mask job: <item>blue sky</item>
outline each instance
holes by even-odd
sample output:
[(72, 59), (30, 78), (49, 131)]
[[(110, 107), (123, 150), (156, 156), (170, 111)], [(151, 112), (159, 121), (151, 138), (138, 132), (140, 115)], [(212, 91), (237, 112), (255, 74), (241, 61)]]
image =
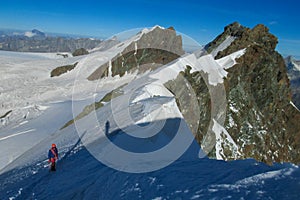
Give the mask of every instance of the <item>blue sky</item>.
[(234, 0), (230, 1), (222, 0), (210, 0), (206, 1), (196, 0), (131, 0), (127, 1), (123, 0), (108, 0), (104, 1), (80, 0), (50, 0), (27, 1), (8, 0), (1, 1), (0, 10), (0, 28), (8, 28), (30, 30), (34, 28), (47, 32), (66, 33), (103, 37), (109, 37), (120, 32), (135, 28), (148, 27), (159, 25), (165, 27), (173, 26), (176, 30), (189, 36), (197, 41), (201, 44), (205, 44), (213, 39), (223, 31), (224, 26), (238, 20), (244, 26), (252, 27), (260, 23), (267, 25), (270, 29), (271, 33), (275, 34), (279, 39), (278, 50), (283, 54), (295, 55), (300, 58), (300, 34), (299, 8), (300, 4), (297, 0), (293, 1), (289, 0), (282, 1), (270, 0), (254, 0), (250, 1)]

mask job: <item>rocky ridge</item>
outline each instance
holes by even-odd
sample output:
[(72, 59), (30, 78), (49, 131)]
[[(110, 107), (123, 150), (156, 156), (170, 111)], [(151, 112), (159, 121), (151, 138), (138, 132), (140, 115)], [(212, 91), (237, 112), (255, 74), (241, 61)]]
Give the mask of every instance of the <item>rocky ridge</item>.
[[(120, 54), (115, 56), (111, 61), (106, 63), (102, 65), (89, 76), (87, 80), (96, 80), (101, 78), (106, 77), (111, 73), (113, 77), (117, 75), (122, 76), (126, 73), (131, 73), (137, 70), (139, 74), (148, 70), (153, 70), (174, 60), (184, 54), (184, 51), (182, 47), (182, 40), (181, 36), (177, 35), (173, 28), (163, 29), (157, 26), (154, 29), (147, 33), (137, 33), (142, 35), (140, 39), (132, 43), (123, 50)], [(118, 44), (123, 46), (123, 43)]]
[[(236, 38), (228, 47), (223, 50), (218, 52), (215, 58), (219, 59), (236, 51), (246, 48), (246, 53), (237, 60), (237, 64), (228, 70), (228, 75), (224, 82), (227, 94), (228, 106), (227, 105), (226, 129), (233, 139), (238, 147), (240, 154), (236, 157), (241, 158), (246, 158), (250, 157), (267, 163), (278, 162), (289, 162), (300, 163), (300, 124), (298, 123), (300, 119), (300, 113), (291, 103), (291, 96), (290, 83), (288, 78), (284, 60), (280, 54), (275, 49), (277, 42), (277, 38), (269, 32), (268, 28), (263, 25), (258, 25), (251, 29), (244, 27), (237, 23), (233, 23), (224, 28), (224, 32), (215, 39), (214, 41), (207, 45), (207, 49), (210, 53), (216, 46), (224, 41), (226, 37), (231, 36)], [(224, 159), (231, 159), (235, 157), (231, 148), (224, 143), (224, 152), (223, 150)]]
[[(206, 81), (208, 74), (202, 71), (191, 71), (191, 66), (186, 66), (186, 70), (181, 72), (175, 80), (167, 82), (165, 86), (174, 94), (177, 104), (189, 126), (196, 131), (192, 131), (202, 148), (212, 148), (209, 154), (210, 157), (227, 160), (251, 158), (267, 163), (278, 162), (287, 162), (300, 163), (300, 127), (299, 123), (300, 113), (291, 102), (292, 98), (289, 80), (283, 57), (275, 49), (278, 42), (276, 37), (270, 33), (267, 27), (260, 24), (251, 29), (243, 26), (236, 22), (225, 27), (224, 32), (206, 46), (207, 52), (212, 54), (216, 61), (231, 54), (244, 49), (245, 53), (236, 60), (236, 64), (226, 69), (228, 73), (222, 84), (217, 84), (214, 88), (225, 87), (225, 93), (219, 92), (211, 93)], [(88, 80), (92, 81), (109, 76), (122, 76), (126, 74), (135, 72), (142, 73), (149, 69), (153, 70), (175, 60), (184, 54), (181, 37), (176, 35), (175, 31), (171, 29), (163, 29), (156, 27), (126, 48), (110, 62), (108, 62), (101, 66), (89, 76)], [(224, 130), (217, 134), (215, 128), (219, 126), (216, 114), (212, 115), (212, 104), (212, 94), (216, 100), (226, 95), (226, 106)], [(199, 122), (189, 115), (197, 105), (188, 103), (191, 90), (196, 93), (197, 99), (194, 103), (198, 103), (199, 111)], [(187, 89), (182, 86), (188, 83), (191, 87)], [(207, 139), (209, 144), (214, 146), (207, 147)], [(197, 123), (198, 129), (194, 129)]]

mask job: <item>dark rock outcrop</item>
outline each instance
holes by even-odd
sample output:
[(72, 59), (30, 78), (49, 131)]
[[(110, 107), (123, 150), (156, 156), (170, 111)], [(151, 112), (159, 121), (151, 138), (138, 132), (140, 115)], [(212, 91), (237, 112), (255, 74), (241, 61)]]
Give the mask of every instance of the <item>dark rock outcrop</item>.
[(139, 40), (132, 43), (128, 46), (118, 55), (112, 59), (111, 64), (111, 68), (109, 67), (110, 63), (108, 62), (101, 66), (88, 77), (88, 80), (96, 80), (105, 77), (110, 73), (114, 76), (118, 75), (123, 76), (126, 72), (130, 73), (138, 70), (139, 73), (144, 72), (148, 70), (153, 70), (174, 60), (181, 56), (184, 52), (182, 46), (182, 40), (181, 36), (178, 36), (174, 30), (166, 29), (161, 29), (160, 27), (156, 27), (148, 33), (143, 34)]
[(78, 63), (77, 61), (76, 63), (69, 65), (62, 66), (58, 67), (51, 71), (50, 76), (51, 77), (59, 76), (70, 71), (74, 69)]
[(85, 49), (83, 48), (78, 48), (80, 49), (76, 49), (72, 54), (74, 57), (77, 56), (86, 55), (90, 53)]
[(217, 38), (205, 46), (206, 51), (209, 53), (210, 53), (215, 49), (223, 42), (225, 41), (227, 37), (241, 37), (241, 35), (249, 28), (244, 27), (237, 22), (235, 22), (229, 25), (224, 28), (224, 32), (218, 36), (216, 37)]
[[(203, 77), (207, 77), (207, 74), (205, 74), (201, 71), (198, 71), (191, 73), (191, 67), (187, 66), (185, 71), (183, 71), (179, 74), (175, 80), (168, 81), (165, 85), (166, 88), (173, 93), (176, 99), (176, 103), (182, 114), (185, 120), (188, 124), (192, 132), (195, 136), (197, 141), (201, 143), (208, 130), (211, 117), (211, 98), (209, 94), (209, 89), (207, 86)], [(199, 110), (199, 116), (195, 116), (195, 112), (192, 111), (196, 109)]]
[[(284, 60), (280, 54), (274, 50), (277, 43), (277, 39), (274, 35), (270, 34), (268, 28), (263, 25), (258, 25), (252, 29), (246, 28), (237, 23), (233, 23), (225, 28), (224, 33), (217, 37), (214, 41), (207, 45), (207, 49), (211, 51), (221, 44), (228, 35), (236, 37), (235, 39), (228, 47), (221, 51), (216, 55), (216, 59), (221, 58), (236, 51), (246, 48), (246, 53), (237, 60), (237, 64), (227, 70), (229, 72), (224, 84), (226, 89), (228, 102), (227, 117), (225, 127), (239, 148), (240, 153), (239, 158), (246, 158), (250, 157), (267, 163), (278, 162), (289, 162), (300, 163), (300, 112), (290, 103), (291, 99), (291, 91)], [(224, 149), (224, 159), (232, 159), (232, 151)]]
[[(207, 76), (202, 72), (195, 72), (191, 73), (189, 65), (176, 79), (165, 84), (166, 87), (175, 95), (177, 104), (186, 121), (189, 125), (197, 140), (204, 150), (206, 148), (204, 140), (207, 135), (210, 137), (211, 149), (209, 156), (214, 158), (217, 154), (225, 160), (251, 158), (271, 164), (273, 162), (287, 162), (300, 163), (300, 112), (291, 103), (291, 94), (290, 85), (284, 60), (280, 54), (275, 51), (277, 39), (274, 35), (270, 34), (268, 28), (263, 25), (258, 25), (251, 29), (244, 27), (237, 23), (233, 23), (225, 28), (223, 33), (205, 47), (210, 53), (217, 49), (229, 36), (234, 38), (227, 47), (218, 51), (215, 58), (218, 59), (242, 49), (246, 49), (245, 54), (236, 60), (237, 64), (227, 70), (228, 72), (227, 76), (224, 80), (224, 85), (226, 93), (227, 105), (226, 117), (224, 127), (227, 132), (223, 131), (219, 136), (223, 139), (217, 138), (215, 134), (210, 132), (211, 128), (211, 120), (216, 119), (212, 112), (212, 99), (204, 79)], [(198, 105), (189, 105), (191, 90), (196, 93)], [(190, 115), (198, 106), (200, 116), (196, 117)], [(200, 119), (197, 130), (194, 130), (196, 124), (195, 117)], [(186, 86), (188, 81), (190, 88), (186, 88), (178, 87), (179, 85)], [(223, 94), (212, 94), (218, 99)]]

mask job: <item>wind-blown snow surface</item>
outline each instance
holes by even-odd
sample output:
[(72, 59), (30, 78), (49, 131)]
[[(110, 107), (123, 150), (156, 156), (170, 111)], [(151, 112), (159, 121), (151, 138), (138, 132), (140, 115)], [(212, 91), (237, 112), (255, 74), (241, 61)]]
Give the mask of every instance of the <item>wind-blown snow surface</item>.
[[(86, 79), (88, 75), (104, 63), (113, 58), (131, 43), (138, 40), (141, 35), (151, 31), (145, 29), (139, 34), (105, 51), (96, 51), (86, 56), (66, 58), (64, 59), (54, 54), (44, 54), (0, 52), (0, 93), (1, 101), (0, 116), (12, 110), (7, 116), (1, 119), (0, 134), (0, 199), (177, 199), (224, 199), (228, 198), (239, 199), (297, 199), (300, 187), (300, 172), (298, 166), (290, 164), (277, 164), (270, 166), (251, 160), (228, 162), (199, 158), (200, 147), (195, 141), (176, 104), (174, 96), (164, 87), (164, 83), (177, 77), (178, 73), (184, 70), (187, 65), (192, 66), (191, 72), (201, 70), (208, 73), (208, 83), (212, 85), (222, 83), (228, 72), (224, 71), (235, 63), (235, 59), (243, 54), (245, 49), (235, 53), (222, 60), (214, 60), (213, 55), (206, 55), (199, 58), (193, 54), (187, 54), (177, 60), (154, 71), (142, 75), (128, 74), (123, 77), (108, 77), (103, 80), (91, 82)], [(185, 153), (181, 156), (176, 152), (178, 146), (173, 147), (173, 152), (168, 154), (176, 157), (168, 159), (154, 160), (133, 159), (128, 163), (129, 155), (116, 157), (120, 163), (114, 163), (116, 168), (121, 167), (121, 171), (110, 168), (97, 160), (107, 156), (105, 162), (109, 163), (109, 158), (115, 153), (110, 147), (111, 143), (135, 154), (141, 154), (149, 152), (156, 152), (171, 144), (178, 135), (184, 140), (191, 140), (191, 145), (183, 148)], [(99, 100), (114, 89), (123, 86), (123, 94), (114, 98), (97, 111), (90, 114), (64, 129), (59, 130), (66, 122), (79, 114), (85, 106)], [(60, 153), (56, 173), (48, 172), (47, 153), (50, 143), (56, 143)], [(58, 77), (50, 78), (50, 71), (57, 67), (78, 62), (75, 69)], [(234, 148), (234, 142), (224, 128), (216, 123), (213, 130), (220, 140), (223, 133)], [(140, 173), (126, 173), (134, 168), (139, 172), (143, 172), (151, 168), (157, 171)], [(172, 164), (164, 168), (159, 168), (164, 162)], [(107, 120), (111, 125), (105, 127)], [(104, 140), (106, 134), (109, 140)]]
[[(133, 174), (117, 171), (105, 166), (91, 156), (86, 149), (74, 144), (69, 149), (65, 149), (64, 155), (58, 163), (57, 170), (54, 174), (49, 172), (45, 161), (34, 162), (29, 166), (24, 168), (11, 171), (4, 174), (0, 175), (1, 183), (0, 195), (2, 199), (112, 199), (299, 199), (300, 177), (300, 171), (298, 167), (290, 164), (276, 164), (271, 167), (253, 160), (235, 161), (229, 162), (206, 159), (180, 159), (169, 166), (160, 170), (152, 172), (140, 174)], [(194, 152), (191, 147), (187, 153), (190, 157)]]

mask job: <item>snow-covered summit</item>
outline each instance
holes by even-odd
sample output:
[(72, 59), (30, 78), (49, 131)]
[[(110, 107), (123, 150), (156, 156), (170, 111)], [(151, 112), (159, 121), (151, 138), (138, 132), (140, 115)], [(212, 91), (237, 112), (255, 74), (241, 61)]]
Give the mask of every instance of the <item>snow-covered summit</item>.
[(32, 37), (39, 38), (41, 39), (46, 37), (46, 34), (43, 32), (36, 29), (31, 30), (33, 31), (26, 31), (24, 34), (25, 36), (30, 38)]

